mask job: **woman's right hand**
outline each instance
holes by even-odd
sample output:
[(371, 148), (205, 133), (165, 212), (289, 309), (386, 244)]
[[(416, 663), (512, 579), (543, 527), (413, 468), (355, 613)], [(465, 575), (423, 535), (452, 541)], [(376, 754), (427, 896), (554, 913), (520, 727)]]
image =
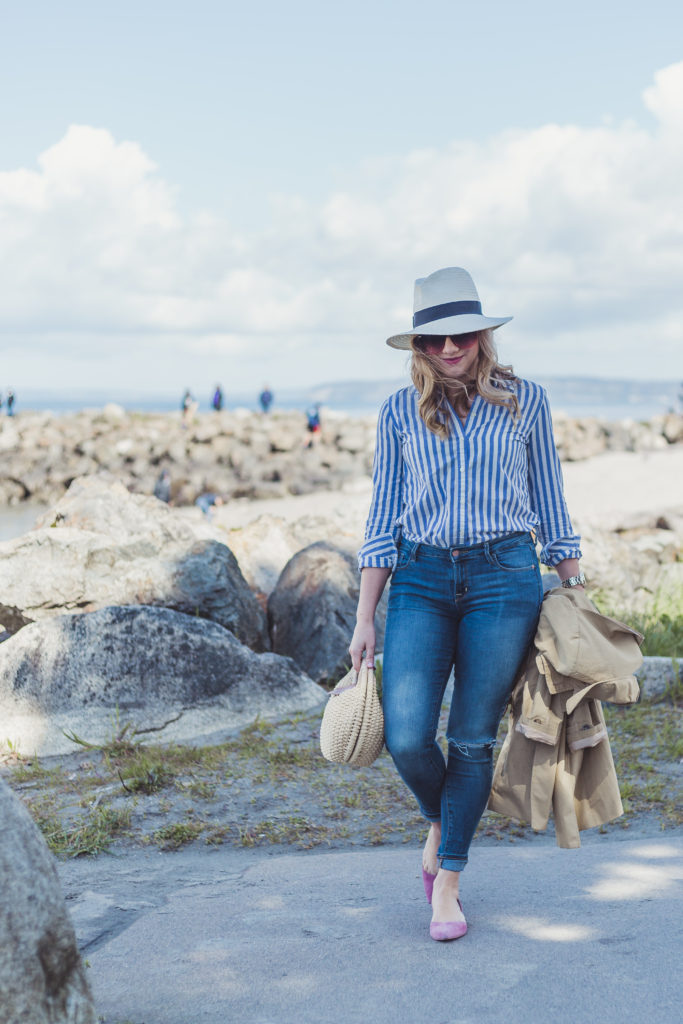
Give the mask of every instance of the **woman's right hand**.
[(349, 652), (351, 656), (353, 669), (358, 673), (360, 670), (363, 652), (365, 652), (368, 668), (374, 668), (374, 661), (376, 638), (374, 623), (374, 619), (369, 621), (366, 620), (357, 622), (349, 648)]
[(349, 648), (354, 670), (359, 673), (363, 652), (365, 652), (368, 667), (374, 668), (376, 637), (374, 624), (375, 612), (386, 582), (389, 577), (391, 570), (387, 567), (364, 567), (361, 573), (360, 591), (356, 619), (356, 627)]

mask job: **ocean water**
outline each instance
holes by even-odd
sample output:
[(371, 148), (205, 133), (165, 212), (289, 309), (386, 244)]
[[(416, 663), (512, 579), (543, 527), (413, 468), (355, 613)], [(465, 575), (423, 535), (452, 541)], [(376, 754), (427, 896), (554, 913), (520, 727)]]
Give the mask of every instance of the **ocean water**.
[(550, 398), (552, 411), (555, 416), (565, 416), (569, 418), (595, 418), (613, 422), (628, 420), (647, 422), (655, 417), (663, 415), (672, 410), (668, 403), (648, 402), (614, 404), (594, 403), (585, 405), (573, 404), (565, 404), (553, 401), (551, 394)]
[(46, 510), (43, 506), (27, 505), (22, 505), (0, 508), (0, 542), (12, 539), (22, 535), (32, 528), (41, 514)]
[[(587, 377), (537, 377), (538, 382), (547, 389), (554, 412), (572, 417), (596, 417), (614, 421), (623, 419), (646, 420), (674, 409), (683, 410), (683, 386), (678, 380), (648, 381), (591, 378)], [(409, 382), (406, 378), (371, 381), (335, 381), (308, 388), (275, 388), (274, 410), (300, 410), (302, 414), (314, 402), (320, 402), (323, 408), (335, 413), (356, 416), (375, 416), (386, 396)], [(132, 412), (171, 412), (180, 410), (182, 392), (156, 394), (98, 390), (65, 392), (27, 391), (17, 394), (16, 410), (49, 410), (58, 415), (75, 412), (85, 408), (100, 408), (109, 402), (117, 403)], [(258, 409), (257, 390), (249, 393), (225, 391), (225, 409)], [(194, 394), (201, 412), (211, 412), (209, 392)]]

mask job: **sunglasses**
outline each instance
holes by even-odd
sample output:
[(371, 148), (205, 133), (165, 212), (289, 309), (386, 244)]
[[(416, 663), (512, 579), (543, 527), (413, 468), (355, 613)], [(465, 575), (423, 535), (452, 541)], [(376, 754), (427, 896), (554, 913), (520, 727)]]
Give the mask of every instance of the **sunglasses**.
[(450, 337), (453, 344), (460, 349), (465, 349), (470, 348), (476, 344), (478, 339), (478, 331), (473, 331), (461, 334), (444, 336), (440, 335), (419, 335), (414, 338), (414, 343), (419, 350), (432, 354), (440, 353), (445, 346), (446, 338)]

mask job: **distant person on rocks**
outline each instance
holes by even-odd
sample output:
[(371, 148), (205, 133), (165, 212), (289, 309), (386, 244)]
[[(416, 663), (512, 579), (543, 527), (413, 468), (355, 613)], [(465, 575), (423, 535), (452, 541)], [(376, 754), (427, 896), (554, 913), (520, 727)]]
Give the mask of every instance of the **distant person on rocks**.
[[(538, 536), (541, 560), (556, 571), (564, 587), (582, 587), (585, 580), (579, 570), (580, 544), (568, 515), (546, 392), (536, 383), (516, 377), (511, 367), (499, 364), (492, 333), (512, 317), (485, 317), (473, 280), (466, 270), (451, 266), (415, 282), (413, 327), (386, 340), (390, 347), (411, 352), (412, 384), (389, 396), (379, 412), (370, 510), (359, 558), (361, 577), (356, 626), (349, 648), (354, 669), (359, 670), (363, 653), (371, 666), (376, 652), (375, 612), (387, 580), (391, 577), (382, 666), (382, 691), (386, 745), (403, 780), (411, 790), (430, 829), (422, 857), (423, 884), (432, 909), (430, 936), (438, 941), (460, 938), (468, 930), (459, 896), (460, 876), (468, 861), (470, 843), (489, 799), (496, 732), (522, 663), (537, 628), (543, 592), (535, 544)], [(442, 701), (451, 670), (455, 680), (447, 727), (447, 759), (435, 739)]]
[(307, 448), (312, 448), (319, 439), (321, 434), (320, 403), (315, 403), (306, 410), (308, 441), (306, 445)]
[(273, 401), (274, 396), (268, 385), (266, 384), (261, 392), (259, 396), (259, 402), (263, 413), (268, 414)]
[(171, 479), (169, 471), (167, 469), (163, 469), (157, 479), (154, 488), (154, 496), (158, 499), (166, 503), (170, 503), (171, 493)]
[(214, 507), (219, 507), (223, 505), (224, 501), (223, 497), (212, 492), (206, 492), (199, 495), (194, 504), (201, 509), (205, 517), (210, 521), (213, 517), (213, 511)]
[(183, 428), (187, 428), (189, 425), (196, 410), (197, 405), (189, 389), (186, 389), (183, 395), (181, 403), (182, 419)]
[(15, 397), (14, 393), (12, 389), (8, 389), (6, 396), (7, 411), (7, 415), (11, 417), (13, 416), (14, 405), (15, 401)]
[(212, 407), (216, 412), (220, 412), (223, 407), (223, 393), (220, 385), (217, 384), (214, 391), (212, 398)]

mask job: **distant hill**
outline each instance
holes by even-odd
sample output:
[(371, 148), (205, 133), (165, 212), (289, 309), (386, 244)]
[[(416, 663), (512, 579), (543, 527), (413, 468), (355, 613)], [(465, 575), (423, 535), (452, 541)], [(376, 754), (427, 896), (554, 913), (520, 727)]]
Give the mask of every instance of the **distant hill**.
[(662, 406), (662, 411), (676, 408), (683, 391), (683, 385), (676, 381), (652, 381), (610, 380), (582, 377), (540, 377), (536, 379), (547, 389), (554, 406), (561, 406), (565, 403), (573, 407), (604, 404), (608, 406), (623, 405), (657, 404)]
[[(539, 377), (533, 378), (547, 389), (554, 410), (576, 415), (589, 415), (622, 418), (631, 414), (634, 419), (682, 408), (683, 386), (679, 381), (655, 381), (609, 380), (587, 377)], [(341, 381), (322, 384), (305, 392), (309, 400), (319, 401), (332, 408), (356, 409), (367, 408), (376, 410), (386, 396), (407, 383), (406, 377), (391, 380), (371, 381)], [(290, 403), (290, 394), (282, 393), (282, 399)]]

